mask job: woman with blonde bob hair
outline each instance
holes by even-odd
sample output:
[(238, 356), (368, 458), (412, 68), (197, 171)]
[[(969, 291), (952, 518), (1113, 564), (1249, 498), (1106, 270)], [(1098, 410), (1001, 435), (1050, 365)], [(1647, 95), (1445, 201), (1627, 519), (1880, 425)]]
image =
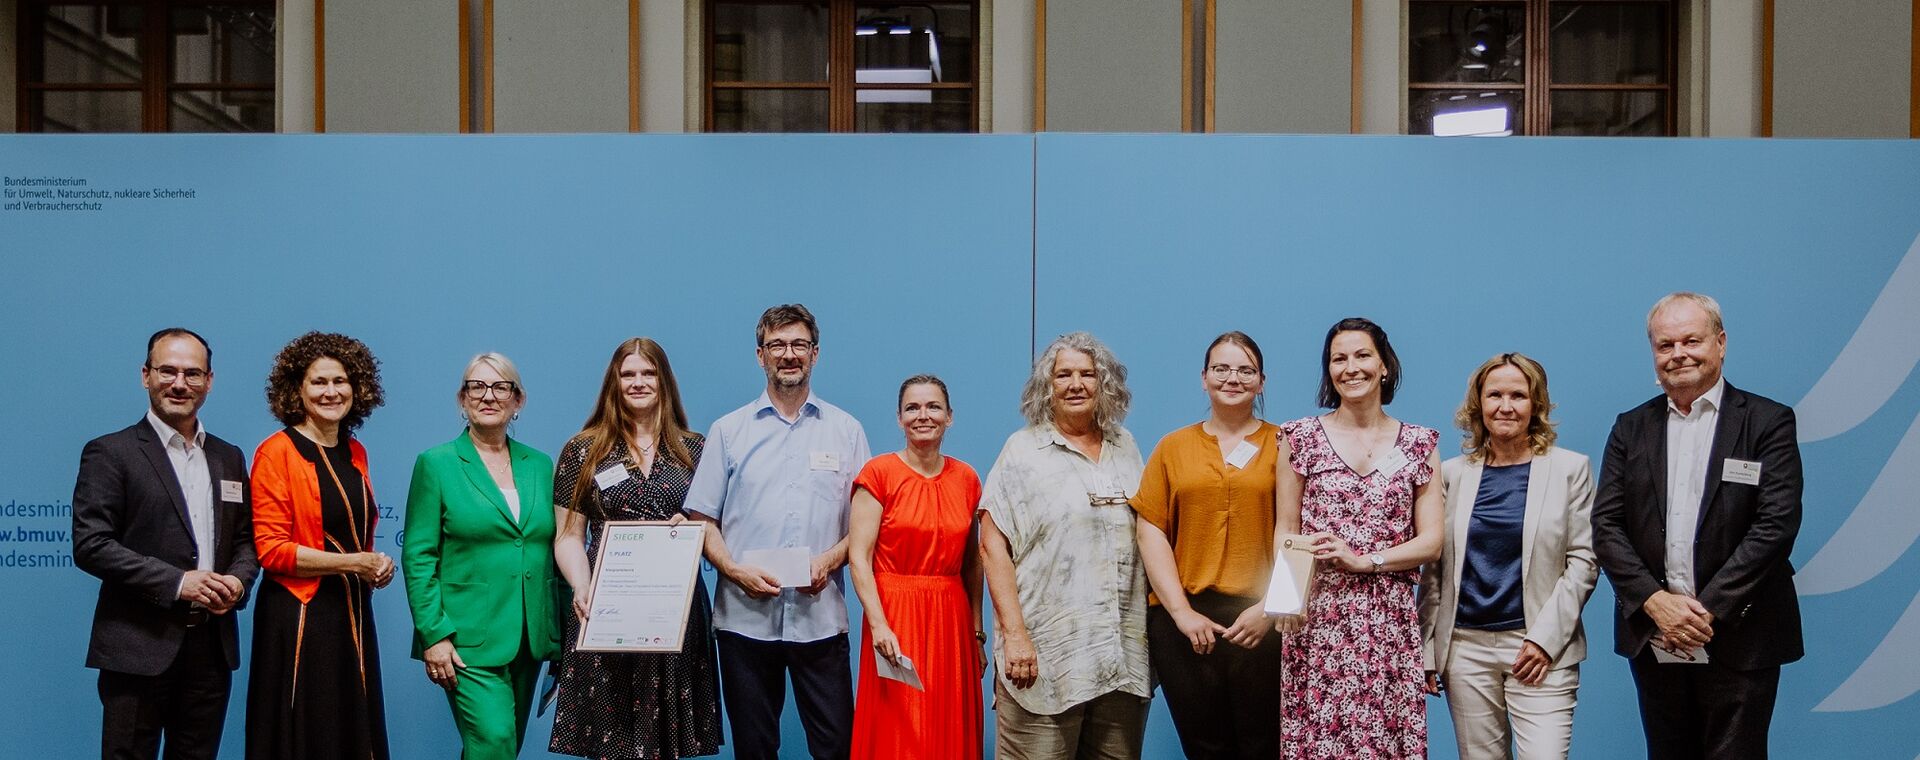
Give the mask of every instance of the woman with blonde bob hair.
[(1446, 693), (1462, 758), (1565, 758), (1569, 751), (1580, 664), (1587, 652), (1580, 614), (1598, 579), (1590, 522), (1594, 493), (1588, 456), (1556, 447), (1546, 373), (1539, 363), (1520, 353), (1504, 353), (1488, 360), (1472, 375), (1455, 423), (1466, 434), (1462, 454), (1442, 464), (1447, 520), (1441, 560), (1426, 567), (1422, 584), (1421, 619), (1428, 692)]
[(522, 746), (540, 664), (554, 657), (560, 648), (554, 596), (552, 461), (547, 455), (510, 437), (508, 431), (526, 401), (525, 388), (513, 363), (503, 354), (488, 352), (470, 359), (454, 395), (466, 424), (458, 436), (417, 456), (410, 483), (402, 561), (414, 624), (413, 656), (423, 661), (427, 678), (446, 692), (463, 745), (463, 758), (516, 758)]
[(721, 743), (718, 673), (707, 590), (697, 577), (681, 651), (670, 653), (606, 653), (575, 650), (579, 625), (589, 616), (593, 553), (609, 520), (684, 521), (682, 509), (705, 439), (690, 430), (673, 373), (663, 347), (647, 337), (624, 340), (611, 355), (593, 409), (582, 430), (563, 447), (553, 481), (555, 563), (573, 595), (572, 614), (567, 616), (555, 720), (549, 750), (556, 753), (595, 758), (673, 758), (716, 754)]

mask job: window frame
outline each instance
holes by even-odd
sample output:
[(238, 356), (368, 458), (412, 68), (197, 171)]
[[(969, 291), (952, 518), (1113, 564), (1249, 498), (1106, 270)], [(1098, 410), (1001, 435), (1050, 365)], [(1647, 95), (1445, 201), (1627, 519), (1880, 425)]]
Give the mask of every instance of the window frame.
[[(1410, 58), (1404, 65), (1402, 75), (1408, 78), (1400, 99), (1403, 110), (1418, 92), (1471, 90), (1518, 92), (1521, 96), (1522, 118), (1516, 128), (1516, 136), (1552, 136), (1553, 93), (1560, 92), (1658, 92), (1664, 101), (1664, 130), (1657, 136), (1678, 137), (1679, 111), (1679, 23), (1683, 4), (1677, 0), (1489, 0), (1477, 4), (1463, 0), (1406, 0), (1410, 9), (1414, 5), (1480, 5), (1519, 6), (1525, 19), (1523, 65), (1523, 82), (1412, 82)], [(1664, 13), (1664, 54), (1663, 81), (1656, 84), (1632, 83), (1555, 83), (1551, 66), (1551, 6), (1575, 2), (1593, 5), (1654, 6)], [(1400, 127), (1403, 133), (1411, 130), (1408, 115), (1403, 115)], [(1411, 28), (1403, 32), (1402, 44), (1407, 44)]]
[[(41, 94), (52, 92), (140, 92), (140, 133), (172, 133), (172, 96), (178, 92), (269, 92), (277, 103), (277, 82), (173, 82), (175, 52), (170, 23), (175, 8), (223, 5), (257, 7), (272, 10), (279, 24), (277, 0), (19, 0), (16, 38), (16, 123), (20, 132), (45, 132), (44, 116), (36, 106)], [(125, 83), (89, 82), (48, 82), (44, 72), (45, 39), (42, 34), (44, 13), (55, 6), (136, 7), (144, 10), (139, 42), (142, 51), (141, 72), (137, 81)], [(280, 65), (276, 39), (275, 66), (276, 79)]]
[(828, 48), (827, 79), (823, 82), (780, 82), (716, 81), (714, 77), (716, 7), (723, 4), (738, 4), (746, 0), (703, 0), (701, 11), (701, 132), (714, 133), (714, 96), (717, 90), (801, 90), (828, 92), (828, 133), (856, 133), (856, 93), (865, 90), (965, 91), (969, 94), (968, 134), (981, 132), (980, 122), (983, 72), (981, 68), (981, 33), (982, 0), (939, 0), (944, 3), (967, 4), (971, 9), (971, 81), (918, 84), (858, 83), (854, 81), (854, 30), (859, 8), (915, 4), (911, 2), (892, 3), (869, 0), (749, 0), (754, 4), (824, 5), (827, 9)]

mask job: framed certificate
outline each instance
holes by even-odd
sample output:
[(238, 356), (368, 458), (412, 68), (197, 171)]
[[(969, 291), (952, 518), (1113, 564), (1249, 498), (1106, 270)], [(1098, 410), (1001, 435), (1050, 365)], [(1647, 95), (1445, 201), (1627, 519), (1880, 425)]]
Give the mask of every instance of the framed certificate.
[(608, 521), (598, 545), (591, 588), (589, 616), (581, 627), (576, 649), (583, 651), (622, 652), (677, 652), (681, 650), (703, 546), (704, 524), (686, 521), (673, 526), (663, 521)]

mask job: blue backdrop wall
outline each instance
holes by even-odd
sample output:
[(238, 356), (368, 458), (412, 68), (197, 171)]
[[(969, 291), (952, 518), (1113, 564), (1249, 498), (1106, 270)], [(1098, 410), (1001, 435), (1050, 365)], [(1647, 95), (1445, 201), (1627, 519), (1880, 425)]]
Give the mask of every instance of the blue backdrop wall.
[[(1334, 319), (1361, 313), (1387, 326), (1407, 366), (1396, 416), (1446, 430), (1470, 370), (1493, 352), (1526, 350), (1550, 369), (1564, 446), (1597, 455), (1613, 415), (1656, 393), (1643, 332), (1644, 309), (1663, 292), (1687, 287), (1717, 295), (1728, 312), (1730, 380), (1798, 407), (1808, 476), (1805, 522), (1795, 554), (1810, 640), (1807, 660), (1786, 668), (1773, 741), (1782, 756), (1915, 757), (1920, 709), (1920, 565), (1911, 549), (1920, 527), (1920, 384), (1909, 379), (1920, 352), (1920, 145), (1908, 142), (1351, 138), (1038, 135), (939, 137), (0, 137), (0, 176), (74, 179), (109, 196), (51, 211), (10, 184), (0, 206), (9, 312), (0, 353), (14, 360), (12, 435), (0, 437), (0, 588), (14, 610), (0, 634), (9, 755), (81, 758), (95, 753), (100, 709), (83, 659), (95, 581), (71, 566), (67, 509), (80, 445), (136, 420), (144, 403), (136, 375), (146, 334), (165, 324), (192, 325), (214, 344), (216, 382), (203, 416), (210, 430), (248, 449), (275, 429), (261, 396), (266, 365), (283, 341), (310, 328), (353, 333), (381, 355), (389, 402), (362, 430), (383, 509), (382, 544), (394, 553), (411, 457), (459, 432), (452, 389), (469, 355), (501, 349), (522, 365), (531, 398), (514, 435), (551, 453), (583, 420), (609, 350), (626, 335), (654, 335), (670, 350), (696, 428), (753, 397), (762, 381), (751, 355), (752, 321), (767, 304), (802, 300), (823, 320), (818, 392), (863, 419), (877, 452), (900, 445), (890, 409), (900, 377), (931, 370), (951, 381), (958, 414), (948, 450), (984, 470), (1018, 419), (1014, 404), (1034, 346), (1070, 329), (1094, 330), (1129, 363), (1136, 400), (1129, 425), (1144, 444), (1205, 414), (1197, 375), (1205, 342), (1227, 328), (1252, 332), (1269, 356), (1268, 418), (1311, 415), (1319, 338)], [(395, 757), (446, 757), (458, 747), (443, 699), (406, 655), (410, 622), (399, 585), (376, 595)], [(1599, 645), (1583, 672), (1575, 756), (1637, 755), (1639, 731), (1626, 665)], [(1609, 640), (1611, 599), (1603, 580), (1586, 616), (1591, 639)], [(1178, 756), (1172, 728), (1156, 703), (1147, 756)], [(1432, 703), (1434, 756), (1454, 755), (1444, 705)], [(236, 695), (225, 748), (238, 756), (242, 720)], [(549, 722), (540, 720), (523, 754), (542, 757)], [(158, 188), (192, 195), (115, 195)], [(802, 746), (789, 714), (788, 749)]]

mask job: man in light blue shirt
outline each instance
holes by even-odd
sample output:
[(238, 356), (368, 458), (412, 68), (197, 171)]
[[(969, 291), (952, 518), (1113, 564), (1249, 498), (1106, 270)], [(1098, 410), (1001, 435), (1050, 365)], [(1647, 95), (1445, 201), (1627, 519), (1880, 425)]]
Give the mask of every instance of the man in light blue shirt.
[(747, 760), (777, 758), (787, 677), (790, 673), (812, 758), (846, 758), (850, 749), (853, 703), (843, 568), (848, 554), (848, 509), (852, 478), (871, 456), (863, 429), (853, 416), (811, 395), (810, 374), (819, 352), (817, 322), (804, 305), (788, 304), (767, 309), (756, 328), (758, 362), (767, 375), (766, 391), (755, 401), (720, 418), (711, 427), (684, 506), (692, 517), (707, 523), (705, 554), (726, 581), (717, 585), (715, 607), (723, 690), (737, 757)]

